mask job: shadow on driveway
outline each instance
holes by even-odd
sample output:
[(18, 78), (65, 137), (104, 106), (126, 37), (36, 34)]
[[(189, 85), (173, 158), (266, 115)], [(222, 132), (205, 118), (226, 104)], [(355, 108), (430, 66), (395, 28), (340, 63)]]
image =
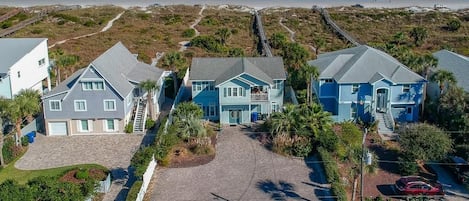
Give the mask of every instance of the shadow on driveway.
[(279, 181), (278, 184), (270, 180), (264, 180), (257, 182), (256, 187), (264, 192), (268, 194), (270, 194), (270, 196), (273, 200), (284, 201), (285, 201), (291, 198), (297, 200), (302, 200), (309, 201), (309, 199), (304, 198), (299, 195), (295, 192), (295, 188), (294, 184), (283, 181)]

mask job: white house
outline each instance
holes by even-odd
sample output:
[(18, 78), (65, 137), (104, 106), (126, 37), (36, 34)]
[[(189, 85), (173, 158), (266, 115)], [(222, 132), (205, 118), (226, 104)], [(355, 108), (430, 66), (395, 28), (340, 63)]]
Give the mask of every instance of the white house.
[(42, 94), (44, 88), (51, 89), (50, 84), (48, 51), (46, 38), (0, 38), (0, 96), (7, 98), (11, 98), (23, 89), (36, 89)]

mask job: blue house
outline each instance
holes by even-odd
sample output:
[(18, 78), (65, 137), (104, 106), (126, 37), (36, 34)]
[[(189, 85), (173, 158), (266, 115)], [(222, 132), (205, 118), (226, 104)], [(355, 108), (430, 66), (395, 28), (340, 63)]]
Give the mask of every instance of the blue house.
[(359, 119), (366, 122), (377, 120), (385, 124), (392, 131), (395, 121), (402, 122), (411, 122), (418, 121), (420, 104), (422, 100), (423, 87), (426, 80), (389, 55), (381, 51), (365, 45), (359, 46), (319, 55), (317, 59), (307, 62), (311, 65), (318, 67), (320, 74), (318, 80), (313, 83), (313, 91), (319, 99), (325, 110), (331, 112), (336, 121), (358, 120)]
[(252, 57), (248, 58), (193, 58), (189, 77), (192, 88), (192, 101), (199, 105), (204, 111), (204, 118), (214, 121), (218, 121), (223, 124), (245, 124), (267, 116), (276, 111), (280, 111), (283, 106), (284, 86), (286, 75), (282, 58), (278, 57)]
[[(149, 106), (146, 99), (147, 92), (142, 89), (138, 84), (144, 81), (149, 80), (155, 81), (163, 89), (164, 78), (170, 73), (161, 69), (144, 63), (137, 60), (137, 56), (133, 54), (120, 42), (113, 46), (93, 61), (87, 67), (77, 71), (42, 98), (46, 131), (46, 135), (50, 136), (65, 135), (81, 135), (112, 134), (123, 133), (127, 124), (133, 123), (133, 132), (144, 132), (144, 126)], [(164, 90), (156, 90), (152, 98), (154, 111), (158, 112), (161, 105), (164, 101)]]

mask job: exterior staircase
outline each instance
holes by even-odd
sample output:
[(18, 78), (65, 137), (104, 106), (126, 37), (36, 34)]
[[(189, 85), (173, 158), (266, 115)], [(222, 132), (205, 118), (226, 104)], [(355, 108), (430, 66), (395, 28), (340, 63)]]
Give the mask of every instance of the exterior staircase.
[(379, 134), (393, 134), (394, 128), (394, 120), (391, 118), (393, 118), (390, 112), (387, 113), (383, 113), (377, 112), (375, 115), (376, 120), (379, 121), (378, 126), (378, 130)]
[(146, 101), (140, 98), (137, 102), (137, 107), (133, 124), (133, 132), (136, 133), (143, 133), (145, 130), (146, 112)]

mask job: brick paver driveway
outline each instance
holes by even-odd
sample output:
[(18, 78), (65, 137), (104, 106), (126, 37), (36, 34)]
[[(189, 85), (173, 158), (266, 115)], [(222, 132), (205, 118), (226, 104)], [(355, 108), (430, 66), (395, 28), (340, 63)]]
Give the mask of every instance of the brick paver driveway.
[(188, 168), (159, 168), (154, 177), (154, 181), (149, 200), (168, 201), (174, 201), (191, 200), (195, 201), (210, 200), (249, 200), (253, 201), (272, 200), (326, 200), (329, 189), (323, 184), (324, 176), (318, 164), (313, 161), (307, 162), (301, 159), (292, 159), (274, 154), (262, 146), (252, 133), (239, 127), (228, 127), (218, 136), (217, 155), (213, 161), (205, 165)]

